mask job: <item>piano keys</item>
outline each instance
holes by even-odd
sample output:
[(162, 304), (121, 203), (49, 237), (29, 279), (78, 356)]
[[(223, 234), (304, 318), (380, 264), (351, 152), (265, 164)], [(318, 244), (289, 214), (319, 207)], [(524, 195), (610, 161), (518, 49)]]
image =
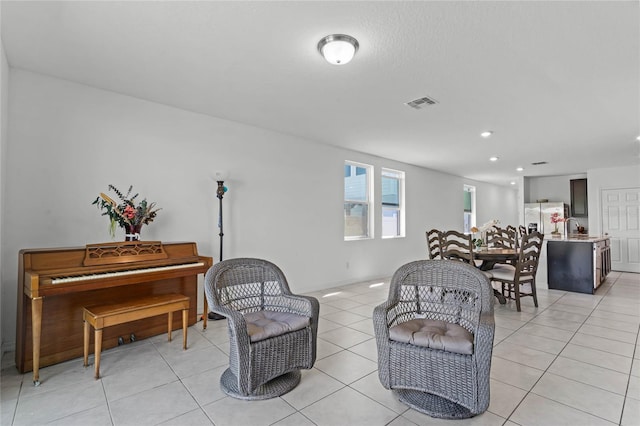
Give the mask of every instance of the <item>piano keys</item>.
[[(19, 253), (18, 296), (16, 342), (16, 367), (22, 373), (33, 370), (34, 384), (39, 384), (39, 368), (83, 356), (83, 338), (82, 307), (91, 305), (122, 302), (130, 298), (169, 293), (179, 293), (190, 297), (192, 301), (189, 313), (189, 326), (197, 322), (197, 275), (206, 273), (212, 264), (212, 258), (198, 255), (196, 243), (163, 243), (156, 241), (128, 241), (115, 243), (90, 244), (85, 247), (38, 249), (23, 249)], [(103, 337), (103, 349), (117, 346), (119, 336), (127, 340), (134, 334), (137, 340), (166, 332), (166, 318), (154, 317), (108, 328)], [(181, 318), (174, 319), (174, 328), (181, 328)]]

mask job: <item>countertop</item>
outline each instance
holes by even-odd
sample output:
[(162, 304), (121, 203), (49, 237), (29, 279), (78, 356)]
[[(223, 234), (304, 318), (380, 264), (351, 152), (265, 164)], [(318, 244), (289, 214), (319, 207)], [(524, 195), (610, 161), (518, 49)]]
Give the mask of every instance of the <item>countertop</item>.
[(545, 241), (570, 242), (589, 242), (591, 243), (605, 240), (611, 238), (607, 235), (603, 236), (596, 236), (584, 234), (571, 234), (568, 236), (560, 236), (558, 237), (545, 235)]

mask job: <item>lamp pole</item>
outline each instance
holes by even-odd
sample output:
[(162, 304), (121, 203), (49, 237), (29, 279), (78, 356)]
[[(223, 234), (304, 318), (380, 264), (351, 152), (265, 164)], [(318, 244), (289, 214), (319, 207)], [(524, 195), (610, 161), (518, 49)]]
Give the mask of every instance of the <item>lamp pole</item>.
[[(227, 189), (224, 185), (224, 179), (221, 173), (217, 172), (216, 175), (217, 186), (216, 195), (219, 200), (219, 213), (218, 217), (219, 237), (219, 261), (221, 262), (223, 259), (223, 239), (224, 235), (223, 228), (223, 205), (222, 203), (223, 197)], [(208, 312), (208, 319), (213, 320), (220, 320), (226, 318), (222, 315), (218, 314), (214, 312)]]
[(222, 202), (224, 194), (226, 191), (223, 180), (218, 180), (217, 183), (218, 185), (216, 193), (217, 197), (219, 200), (219, 216), (218, 220), (219, 234), (219, 240), (220, 244), (219, 253), (219, 261), (223, 261), (223, 238), (224, 234), (223, 229), (223, 217)]

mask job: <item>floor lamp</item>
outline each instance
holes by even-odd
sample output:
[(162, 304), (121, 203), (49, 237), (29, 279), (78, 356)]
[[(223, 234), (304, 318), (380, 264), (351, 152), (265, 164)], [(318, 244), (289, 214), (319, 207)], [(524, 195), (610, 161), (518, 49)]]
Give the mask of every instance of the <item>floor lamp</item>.
[[(219, 213), (218, 217), (219, 237), (219, 261), (223, 261), (223, 239), (224, 235), (223, 228), (223, 206), (222, 202), (225, 192), (227, 192), (227, 189), (224, 185), (224, 181), (225, 175), (221, 172), (217, 172), (216, 175), (217, 186), (216, 195), (219, 200)], [(226, 318), (221, 315), (214, 312), (208, 312), (208, 319), (215, 320), (220, 320)]]

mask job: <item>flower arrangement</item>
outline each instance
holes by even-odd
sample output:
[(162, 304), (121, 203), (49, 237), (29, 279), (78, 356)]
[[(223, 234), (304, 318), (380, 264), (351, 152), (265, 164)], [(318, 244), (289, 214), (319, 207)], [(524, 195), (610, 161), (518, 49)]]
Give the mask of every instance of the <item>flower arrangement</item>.
[(160, 209), (156, 207), (156, 202), (148, 203), (145, 198), (136, 205), (135, 202), (139, 195), (138, 193), (132, 196), (131, 195), (133, 188), (131, 185), (125, 195), (113, 185), (108, 185), (108, 189), (114, 192), (120, 201), (119, 204), (106, 194), (102, 193), (91, 203), (97, 206), (99, 210), (103, 211), (102, 215), (109, 217), (110, 221), (109, 233), (114, 238), (116, 224), (125, 229), (128, 237), (133, 233), (139, 240), (139, 233), (142, 225), (151, 223)]
[(558, 223), (562, 223), (566, 221), (565, 217), (561, 217), (559, 213), (555, 212), (550, 216), (550, 220), (554, 225), (554, 231), (551, 232), (554, 234), (559, 234)]
[(470, 230), (473, 234), (480, 233), (482, 237), (478, 238), (473, 238), (473, 242), (476, 247), (482, 246), (486, 239), (486, 232), (499, 224), (499, 220), (494, 219), (487, 222), (479, 227), (472, 227)]

